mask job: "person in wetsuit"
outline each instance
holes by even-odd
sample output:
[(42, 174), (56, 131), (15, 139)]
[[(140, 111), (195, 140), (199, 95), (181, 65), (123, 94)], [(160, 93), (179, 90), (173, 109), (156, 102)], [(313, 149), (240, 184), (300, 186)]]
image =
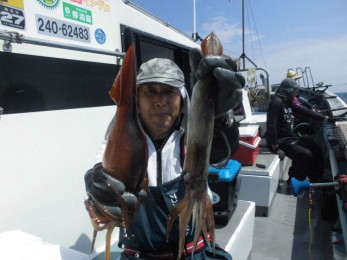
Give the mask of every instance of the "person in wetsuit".
[[(179, 231), (178, 219), (174, 222), (168, 242), (166, 239), (166, 225), (170, 210), (184, 195), (183, 167), (185, 152), (185, 133), (187, 114), (189, 107), (189, 99), (185, 84), (184, 75), (180, 68), (171, 60), (159, 58), (155, 58), (142, 64), (139, 70), (137, 78), (137, 99), (140, 119), (147, 138), (149, 153), (147, 172), (149, 183), (149, 191), (143, 203), (135, 214), (133, 222), (130, 227), (125, 229), (120, 222), (119, 246), (124, 249), (120, 259), (177, 259)], [(237, 149), (239, 137), (238, 126), (236, 122), (230, 119), (230, 110), (241, 102), (240, 95), (232, 96), (244, 86), (244, 78), (236, 72), (236, 64), (225, 57), (215, 57), (213, 61), (202, 57), (197, 70), (204, 70), (212, 75), (215, 70), (220, 70), (219, 76), (214, 76), (216, 80), (216, 114), (221, 116), (215, 119), (215, 126), (210, 163), (214, 165), (223, 166)], [(85, 178), (86, 190), (105, 205), (117, 206), (117, 202), (108, 190), (107, 186), (101, 188), (103, 176), (101, 160), (109, 132), (116, 121), (114, 117), (109, 127), (95, 166), (86, 173)], [(217, 246), (215, 255), (201, 236), (198, 245), (192, 257), (192, 247), (193, 232), (190, 228), (186, 234), (186, 245), (184, 254), (182, 259), (232, 259), (229, 253)], [(125, 214), (123, 210), (118, 215)], [(87, 199), (92, 201), (91, 196)], [(123, 149), (119, 148), (121, 154)]]
[(291, 177), (294, 177), (300, 181), (305, 180), (307, 176), (311, 182), (316, 182), (324, 174), (324, 158), (320, 146), (313, 139), (301, 138), (292, 132), (291, 118), (297, 116), (302, 115), (311, 119), (321, 121), (325, 121), (326, 117), (319, 113), (292, 103), (299, 87), (295, 81), (290, 78), (286, 78), (281, 82), (280, 86), (276, 92), (272, 97), (268, 106), (267, 117), (267, 128), (266, 139), (270, 150), (282, 157), (287, 156), (293, 161), (288, 173), (289, 175), (288, 184)]

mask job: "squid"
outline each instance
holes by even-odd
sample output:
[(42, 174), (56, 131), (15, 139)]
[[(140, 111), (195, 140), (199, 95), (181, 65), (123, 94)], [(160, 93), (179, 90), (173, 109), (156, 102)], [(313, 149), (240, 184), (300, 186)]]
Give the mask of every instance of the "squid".
[[(184, 177), (185, 187), (185, 194), (182, 200), (177, 203), (171, 210), (167, 223), (167, 231), (166, 236), (168, 240), (175, 217), (179, 216), (179, 249), (177, 259), (179, 260), (184, 250), (187, 226), (192, 218), (194, 234), (194, 241), (193, 254), (199, 238), (202, 234), (207, 242), (210, 235), (213, 252), (215, 249), (215, 227), (213, 215), (213, 207), (207, 191), (207, 184), (208, 172), (214, 125), (215, 113), (215, 83), (212, 75), (202, 80), (198, 80), (194, 87), (191, 100), (191, 106), (188, 116), (187, 139), (187, 149), (186, 156), (183, 168), (186, 173)], [(201, 51), (203, 56), (212, 55), (222, 56), (223, 52), (223, 48), (216, 34), (212, 32), (201, 42)]]
[(92, 246), (92, 252), (94, 245), (97, 232), (102, 230), (107, 229), (106, 238), (106, 260), (110, 260), (110, 248), (112, 231), (116, 226), (125, 228), (131, 225), (135, 213), (148, 192), (148, 180), (146, 176), (148, 157), (148, 149), (146, 137), (139, 121), (136, 100), (136, 77), (137, 73), (135, 57), (135, 46), (133, 43), (128, 49), (119, 72), (113, 84), (109, 94), (112, 99), (117, 105), (116, 117), (115, 123), (109, 135), (102, 163), (104, 175), (104, 187), (107, 186), (112, 196), (117, 201), (117, 206), (105, 206), (90, 193), (88, 195), (93, 199), (90, 201), (86, 200), (85, 204), (91, 218), (94, 231)]

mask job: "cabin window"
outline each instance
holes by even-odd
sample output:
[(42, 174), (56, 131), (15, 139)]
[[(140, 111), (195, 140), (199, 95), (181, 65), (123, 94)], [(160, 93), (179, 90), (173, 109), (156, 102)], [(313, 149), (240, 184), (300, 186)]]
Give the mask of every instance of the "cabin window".
[[(108, 94), (117, 73), (119, 69), (118, 65), (89, 62), (19, 54), (3, 52), (0, 52), (0, 105), (4, 110), (4, 114), (44, 111), (79, 108), (114, 105)], [(136, 41), (138, 65), (139, 66), (144, 62), (156, 57), (161, 58), (167, 58), (173, 60), (182, 70), (185, 76), (187, 90), (190, 95), (190, 86), (189, 47), (178, 44), (147, 33), (141, 32), (125, 26), (121, 26), (123, 51), (125, 52), (132, 42)]]
[(190, 85), (190, 75), (189, 58), (189, 54), (190, 48), (186, 46), (180, 45), (179, 43), (175, 42), (155, 36), (145, 32), (137, 30), (133, 28), (121, 25), (122, 39), (123, 51), (127, 50), (131, 43), (135, 42), (137, 47), (137, 62), (138, 66), (147, 61), (153, 58), (165, 58), (170, 59), (176, 63), (180, 67), (183, 72), (185, 76), (185, 81), (187, 90), (189, 94), (191, 94)]
[(66, 109), (114, 105), (108, 94), (119, 67), (111, 64), (107, 64), (61, 59), (43, 57), (28, 55), (0, 52), (0, 105), (4, 110), (4, 114), (44, 111)]
[(174, 52), (172, 49), (162, 46), (152, 44), (152, 43), (142, 41), (140, 45), (141, 51), (141, 58), (142, 62), (148, 61), (149, 60), (155, 57), (158, 58), (166, 58), (171, 60), (175, 60), (174, 53)]

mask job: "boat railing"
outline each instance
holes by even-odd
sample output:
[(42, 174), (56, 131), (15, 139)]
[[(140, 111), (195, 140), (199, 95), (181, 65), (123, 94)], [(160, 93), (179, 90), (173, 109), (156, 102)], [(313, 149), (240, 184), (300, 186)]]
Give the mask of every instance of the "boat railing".
[[(255, 70), (258, 71), (263, 71), (266, 75), (266, 77), (261, 77), (262, 80), (265, 87), (266, 91), (265, 91), (267, 96), (266, 97), (269, 101), (271, 91), (271, 87), (270, 83), (269, 74), (264, 68), (259, 67), (255, 67)], [(246, 72), (249, 70), (247, 69), (240, 69), (239, 72)]]
[(297, 66), (296, 70), (295, 70), (298, 75), (302, 75), (303, 76), (300, 80), (299, 78), (298, 81), (299, 85), (300, 85), (307, 88), (314, 86), (315, 86), (312, 74), (310, 67), (304, 67), (306, 68), (298, 67)]
[[(267, 110), (268, 103), (270, 99), (271, 93), (271, 86), (269, 77), (269, 73), (264, 69), (259, 67), (253, 67), (252, 69), (256, 71), (261, 71), (265, 73), (265, 77), (264, 75), (260, 73), (260, 79), (262, 80), (262, 84), (258, 85), (256, 82), (255, 87), (248, 87), (247, 95), (252, 111), (257, 112), (266, 112)], [(249, 72), (249, 69), (240, 69), (239, 72)], [(254, 74), (254, 78), (257, 75), (253, 72), (250, 74)]]
[(333, 85), (326, 85), (322, 82), (320, 82), (316, 84), (316, 85), (317, 86), (310, 88), (314, 91), (320, 94), (326, 93), (325, 92), (328, 88), (332, 86)]
[(19, 44), (30, 44), (48, 47), (60, 48), (61, 49), (71, 50), (91, 53), (98, 54), (114, 56), (120, 58), (124, 57), (125, 53), (116, 51), (107, 51), (94, 48), (80, 46), (71, 44), (46, 41), (30, 37), (24, 36), (24, 35), (14, 31), (0, 30), (0, 39), (4, 41), (3, 47), (3, 51), (8, 52), (12, 52), (12, 43)]

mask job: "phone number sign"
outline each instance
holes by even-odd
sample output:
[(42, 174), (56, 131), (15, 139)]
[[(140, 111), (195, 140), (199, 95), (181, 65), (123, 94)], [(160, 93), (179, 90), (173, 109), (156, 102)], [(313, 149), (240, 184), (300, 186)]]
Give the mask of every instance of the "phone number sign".
[(77, 41), (90, 43), (90, 31), (88, 27), (71, 23), (64, 21), (41, 15), (36, 15), (36, 25), (38, 33), (49, 36)]

